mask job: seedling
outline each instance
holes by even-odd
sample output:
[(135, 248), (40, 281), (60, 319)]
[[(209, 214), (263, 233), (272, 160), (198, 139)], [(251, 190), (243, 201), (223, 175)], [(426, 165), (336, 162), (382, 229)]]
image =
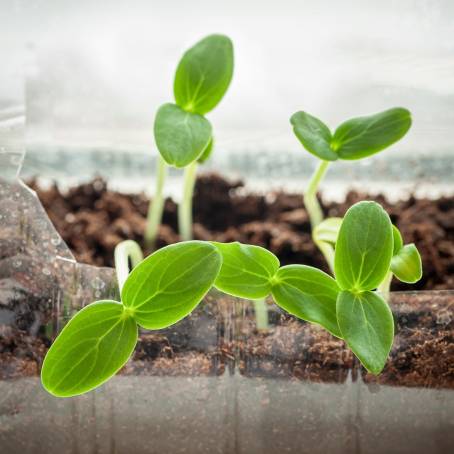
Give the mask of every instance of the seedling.
[(397, 229), (393, 227), (387, 214), (376, 202), (360, 202), (349, 209), (332, 239), (335, 244), (334, 263), (335, 278), (315, 268), (303, 265), (291, 265), (280, 267), (276, 257), (270, 252), (262, 248), (234, 243), (220, 245), (215, 243), (223, 255), (223, 265), (214, 285), (220, 290), (235, 296), (246, 298), (256, 298), (271, 294), (276, 304), (289, 313), (301, 319), (320, 325), (337, 337), (344, 339), (348, 346), (370, 372), (377, 374), (383, 369), (393, 341), (393, 318), (387, 303), (376, 290), (390, 272), (406, 282), (415, 282), (421, 278), (421, 268), (419, 255), (414, 245), (403, 246), (401, 237)]
[(182, 240), (190, 240), (192, 236), (192, 200), (198, 164), (207, 161), (213, 149), (213, 135), (211, 123), (203, 116), (214, 109), (224, 96), (232, 79), (234, 62), (232, 41), (224, 35), (210, 35), (199, 42), (186, 52), (179, 63), (176, 71), (174, 83), (174, 93), (175, 103), (166, 103), (159, 108), (155, 117), (154, 130), (155, 141), (160, 154), (157, 176), (157, 183), (154, 200), (150, 207), (145, 238), (148, 247), (153, 248), (162, 215), (163, 207), (163, 190), (168, 166), (185, 168), (182, 200), (178, 209), (179, 232)]
[(390, 146), (402, 138), (407, 132), (411, 125), (411, 114), (406, 108), (394, 108), (372, 115), (350, 119), (340, 125), (332, 135), (327, 125), (317, 118), (302, 111), (297, 112), (290, 119), (295, 134), (306, 150), (321, 160), (310, 180), (304, 195), (304, 203), (312, 225), (314, 241), (325, 257), (331, 270), (334, 271), (334, 251), (330, 243), (323, 240), (326, 230), (331, 230), (339, 220), (331, 221), (320, 228), (316, 228), (323, 222), (323, 213), (317, 199), (318, 188), (326, 173), (330, 163), (337, 160), (356, 160), (366, 158)]
[[(405, 281), (415, 281), (421, 276), (416, 248), (403, 246), (402, 240), (385, 211), (376, 202), (360, 202), (349, 209), (343, 220), (337, 236), (334, 262), (335, 278), (315, 268), (302, 265), (280, 266), (279, 260), (272, 253), (261, 247), (236, 243), (227, 244), (192, 241), (175, 244), (159, 250), (135, 266), (128, 277), (124, 279), (128, 265), (124, 258), (124, 251), (119, 251), (119, 278), (121, 285), (121, 301), (97, 301), (85, 307), (70, 320), (50, 348), (43, 363), (41, 378), (46, 390), (57, 397), (68, 397), (88, 392), (111, 378), (129, 360), (137, 341), (139, 327), (154, 330), (168, 327), (190, 314), (213, 286), (230, 295), (251, 299), (261, 299), (271, 295), (278, 306), (298, 318), (322, 326), (335, 336), (343, 339), (366, 368), (376, 375), (383, 369), (393, 341), (393, 318), (387, 303), (375, 290), (390, 272)], [(128, 252), (132, 263), (141, 257), (134, 245)]]
[(138, 326), (148, 329), (162, 329), (175, 323), (191, 313), (212, 286), (220, 270), (222, 259), (216, 247), (208, 243), (193, 241), (171, 245), (163, 248), (151, 255), (135, 267), (125, 281), (121, 291), (121, 302), (113, 301), (98, 301), (88, 305), (75, 315), (61, 332), (46, 355), (41, 372), (42, 383), (47, 391), (58, 397), (68, 397), (84, 393), (100, 385), (110, 378), (127, 362), (135, 347), (138, 335)]

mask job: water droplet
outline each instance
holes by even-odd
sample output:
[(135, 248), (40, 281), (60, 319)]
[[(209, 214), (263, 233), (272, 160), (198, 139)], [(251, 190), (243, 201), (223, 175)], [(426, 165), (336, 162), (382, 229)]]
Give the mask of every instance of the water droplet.
[(106, 284), (105, 283), (100, 277), (96, 277), (92, 282), (92, 286), (95, 290), (96, 289), (100, 290), (104, 288)]
[(48, 277), (51, 273), (51, 272), (48, 268), (44, 267), (42, 270), (43, 274), (47, 275)]
[(59, 237), (55, 237), (51, 239), (51, 243), (55, 246), (58, 246), (61, 242), (61, 238)]
[(440, 310), (437, 314), (437, 324), (448, 325), (451, 321), (452, 320), (450, 311), (446, 310)]

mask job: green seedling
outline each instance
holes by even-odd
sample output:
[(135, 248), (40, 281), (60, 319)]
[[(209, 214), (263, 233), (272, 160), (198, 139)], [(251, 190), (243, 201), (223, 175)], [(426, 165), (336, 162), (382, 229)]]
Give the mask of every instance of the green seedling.
[(138, 326), (153, 330), (165, 328), (177, 322), (192, 312), (212, 286), (220, 270), (222, 259), (218, 249), (210, 243), (195, 241), (170, 245), (152, 254), (134, 268), (125, 281), (121, 291), (121, 302), (113, 301), (98, 301), (88, 305), (75, 315), (64, 328), (49, 350), (45, 358), (41, 373), (42, 384), (49, 393), (59, 397), (68, 397), (84, 393), (102, 384), (115, 374), (127, 361), (131, 355), (137, 342)]
[[(334, 261), (335, 278), (315, 268), (302, 265), (281, 266), (276, 256), (261, 247), (236, 243), (212, 243), (197, 241), (184, 242), (165, 247), (138, 263), (142, 254), (133, 244), (125, 244), (118, 254), (117, 271), (121, 288), (121, 301), (97, 301), (85, 307), (68, 322), (47, 353), (41, 372), (42, 384), (47, 391), (58, 397), (69, 397), (87, 392), (104, 383), (123, 367), (132, 354), (137, 341), (139, 327), (154, 330), (166, 328), (190, 314), (213, 286), (223, 292), (241, 298), (262, 299), (271, 295), (278, 306), (300, 319), (320, 325), (333, 335), (344, 340), (366, 369), (375, 374), (379, 374), (385, 364), (393, 342), (394, 329), (392, 313), (386, 301), (375, 291), (390, 271), (406, 281), (414, 282), (422, 273), (413, 247), (404, 246), (398, 230), (393, 227), (387, 214), (376, 202), (360, 202), (348, 210), (337, 233)], [(126, 278), (129, 261), (135, 266)]]
[(325, 239), (335, 243), (334, 264), (335, 278), (315, 268), (302, 265), (290, 265), (279, 267), (277, 259), (269, 252), (256, 246), (241, 245), (237, 243), (223, 244), (214, 243), (219, 249), (223, 257), (223, 264), (214, 285), (220, 290), (235, 296), (244, 298), (263, 297), (266, 293), (271, 294), (276, 304), (289, 313), (299, 318), (321, 326), (337, 337), (342, 338), (368, 371), (377, 374), (383, 369), (392, 345), (394, 329), (392, 314), (387, 303), (376, 290), (390, 272), (400, 261), (412, 256), (412, 260), (399, 267), (399, 276), (416, 281), (421, 275), (414, 252), (401, 252), (404, 246), (395, 239), (397, 229), (393, 227), (387, 214), (376, 202), (360, 202), (349, 209), (341, 223), (334, 233), (327, 229)]
[[(350, 119), (343, 123), (332, 133), (326, 124), (317, 118), (302, 111), (295, 113), (290, 120), (295, 134), (306, 150), (318, 158), (320, 162), (310, 180), (304, 195), (304, 203), (312, 225), (314, 241), (324, 255), (331, 270), (334, 270), (334, 252), (331, 243), (323, 240), (323, 235), (317, 227), (323, 222), (323, 213), (316, 196), (319, 186), (325, 175), (331, 162), (338, 160), (356, 160), (366, 158), (387, 148), (402, 138), (407, 132), (411, 125), (411, 113), (405, 108), (393, 108), (373, 115)], [(332, 227), (326, 225), (321, 230)]]
[(163, 211), (163, 190), (168, 166), (185, 169), (182, 199), (178, 209), (178, 220), (181, 239), (186, 241), (192, 238), (192, 200), (198, 164), (205, 162), (211, 155), (214, 143), (212, 127), (205, 115), (215, 108), (224, 96), (232, 80), (234, 61), (232, 40), (223, 35), (210, 35), (201, 40), (187, 51), (179, 62), (174, 79), (174, 93), (175, 103), (166, 103), (159, 108), (155, 117), (154, 128), (155, 141), (160, 154), (158, 166), (157, 183), (154, 200), (150, 207), (145, 238), (148, 247), (153, 248)]

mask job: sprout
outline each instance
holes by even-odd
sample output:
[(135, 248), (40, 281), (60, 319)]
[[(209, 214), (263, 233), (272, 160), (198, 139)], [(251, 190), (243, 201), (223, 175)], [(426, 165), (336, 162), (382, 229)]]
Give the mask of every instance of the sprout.
[[(359, 202), (349, 209), (340, 225), (333, 233), (328, 230), (324, 238), (336, 246), (333, 258), (335, 273), (335, 278), (315, 268), (302, 265), (289, 265), (278, 268), (274, 275), (270, 275), (272, 260), (268, 251), (262, 250), (266, 260), (256, 261), (250, 259), (260, 254), (249, 246), (233, 243), (217, 246), (223, 255), (223, 265), (214, 285), (219, 289), (234, 296), (247, 297), (251, 293), (263, 295), (271, 285), (271, 295), (278, 306), (296, 317), (321, 326), (335, 336), (343, 339), (367, 370), (375, 374), (381, 373), (393, 342), (393, 319), (388, 304), (376, 290), (390, 272), (399, 267), (398, 277), (404, 275), (415, 283), (421, 276), (420, 257), (413, 244), (410, 253), (395, 238), (396, 234), (387, 213), (376, 202)], [(404, 265), (399, 266), (401, 260), (406, 261)], [(246, 287), (247, 282), (251, 283), (251, 288)]]
[(175, 74), (174, 87), (175, 104), (167, 103), (159, 108), (155, 117), (154, 128), (155, 141), (160, 154), (158, 166), (157, 182), (154, 200), (150, 207), (145, 238), (148, 247), (153, 249), (163, 210), (163, 187), (168, 166), (185, 168), (183, 196), (178, 211), (179, 232), (183, 241), (190, 240), (192, 236), (192, 200), (198, 164), (206, 161), (212, 152), (214, 142), (211, 123), (203, 116), (214, 109), (224, 96), (230, 84), (233, 73), (233, 46), (231, 40), (223, 35), (210, 35), (201, 40), (186, 52), (179, 63)]
[(84, 393), (97, 387), (113, 376), (127, 361), (131, 355), (137, 342), (138, 326), (148, 329), (160, 329), (172, 325), (192, 312), (212, 286), (219, 272), (222, 259), (216, 247), (206, 242), (192, 241), (171, 245), (161, 249), (148, 257), (134, 268), (125, 281), (121, 291), (121, 302), (111, 301), (97, 301), (85, 307), (70, 320), (50, 348), (45, 358), (41, 373), (42, 384), (47, 391), (57, 397), (69, 397)]
[(404, 246), (399, 232), (392, 225), (387, 213), (376, 202), (360, 202), (348, 210), (336, 235), (336, 246), (334, 260), (335, 278), (315, 268), (302, 265), (280, 266), (279, 259), (262, 247), (241, 244), (194, 241), (178, 243), (161, 249), (136, 265), (125, 280), (128, 257), (134, 262), (140, 259), (140, 250), (135, 249), (134, 242), (118, 246), (126, 249), (116, 254), (122, 301), (97, 301), (80, 310), (64, 328), (47, 353), (41, 372), (42, 384), (48, 392), (59, 397), (68, 397), (88, 392), (111, 378), (129, 360), (137, 341), (139, 327), (154, 330), (165, 328), (189, 315), (213, 286), (226, 293), (238, 297), (260, 300), (271, 295), (278, 306), (296, 317), (321, 326), (335, 336), (344, 340), (366, 369), (375, 374), (381, 373), (392, 345), (394, 333), (392, 313), (386, 301), (375, 290), (390, 272), (406, 282), (415, 282), (422, 276), (419, 255), (414, 245)]
[(324, 177), (331, 161), (342, 160), (356, 160), (368, 157), (390, 146), (402, 138), (407, 132), (411, 125), (411, 114), (406, 108), (394, 108), (372, 115), (350, 119), (340, 125), (333, 134), (323, 122), (305, 112), (300, 111), (294, 114), (290, 120), (295, 134), (306, 150), (321, 160), (310, 180), (304, 195), (304, 203), (312, 225), (314, 241), (325, 257), (332, 272), (334, 265), (333, 260), (334, 252), (330, 241), (324, 241), (318, 234), (322, 231), (316, 228), (323, 222), (323, 213), (317, 199), (317, 193), (320, 183)]

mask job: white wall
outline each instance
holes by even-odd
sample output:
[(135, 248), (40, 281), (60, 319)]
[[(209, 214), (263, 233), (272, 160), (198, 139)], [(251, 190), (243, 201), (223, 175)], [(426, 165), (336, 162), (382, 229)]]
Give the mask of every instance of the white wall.
[(233, 83), (225, 99), (210, 116), (219, 143), (234, 148), (244, 143), (260, 144), (264, 141), (295, 149), (300, 147), (292, 135), (288, 120), (293, 111), (304, 109), (324, 119), (333, 127), (347, 117), (372, 112), (395, 105), (404, 105), (414, 112), (414, 129), (401, 145), (402, 149), (417, 151), (448, 149), (453, 146), (454, 104), (454, 2), (421, 0), (326, 1), (314, 0), (249, 1), (243, 0), (215, 1), (138, 0), (134, 1), (0, 0), (0, 52), (2, 63), (0, 74), (0, 108), (21, 101), (23, 76), (27, 78), (27, 102), (33, 141), (139, 147), (152, 147), (152, 118), (160, 103), (171, 99), (173, 72), (183, 50), (208, 33), (221, 32), (231, 36), (235, 44), (236, 66)]

